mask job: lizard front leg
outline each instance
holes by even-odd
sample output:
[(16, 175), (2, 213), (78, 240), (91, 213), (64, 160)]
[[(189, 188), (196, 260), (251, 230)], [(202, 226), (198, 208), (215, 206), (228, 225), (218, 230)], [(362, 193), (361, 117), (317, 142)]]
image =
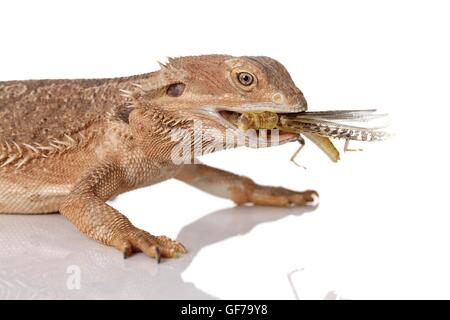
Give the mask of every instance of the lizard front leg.
[(123, 252), (124, 258), (128, 257), (133, 252), (140, 251), (151, 257), (155, 258), (159, 261), (161, 257), (174, 257), (181, 253), (185, 253), (186, 249), (179, 243), (164, 236), (154, 236), (147, 232), (133, 226), (129, 219), (104, 202), (110, 198), (128, 189), (126, 175), (120, 166), (112, 162), (100, 165), (86, 174), (78, 183), (71, 192), (60, 208), (60, 213), (70, 221), (83, 233), (101, 243), (112, 246)]
[(309, 190), (302, 192), (298, 192), (280, 187), (264, 186), (254, 183), (251, 179), (202, 164), (190, 164), (184, 166), (175, 178), (216, 196), (233, 200), (236, 204), (240, 205), (248, 203), (267, 206), (285, 207), (297, 205), (304, 205), (314, 201), (314, 197), (318, 196), (316, 191)]

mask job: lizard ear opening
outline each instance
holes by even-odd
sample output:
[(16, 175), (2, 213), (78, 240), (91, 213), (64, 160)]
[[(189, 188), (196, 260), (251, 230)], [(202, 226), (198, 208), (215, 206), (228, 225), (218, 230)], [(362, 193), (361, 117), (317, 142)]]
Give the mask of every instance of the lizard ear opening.
[(178, 97), (182, 95), (184, 91), (185, 87), (185, 84), (183, 83), (176, 83), (172, 84), (167, 88), (166, 93), (169, 96), (174, 97)]

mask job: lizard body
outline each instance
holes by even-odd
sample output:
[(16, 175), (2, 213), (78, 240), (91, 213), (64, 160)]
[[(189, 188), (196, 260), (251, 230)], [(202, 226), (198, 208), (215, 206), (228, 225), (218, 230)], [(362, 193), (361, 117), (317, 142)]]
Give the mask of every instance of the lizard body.
[[(34, 214), (60, 212), (83, 233), (100, 242), (118, 248), (126, 257), (138, 250), (154, 258), (173, 257), (187, 250), (181, 244), (164, 236), (154, 236), (133, 226), (128, 219), (105, 202), (116, 195), (172, 178), (180, 180), (217, 196), (228, 198), (239, 204), (273, 205), (277, 206), (302, 205), (313, 200), (314, 191), (297, 192), (277, 187), (260, 186), (248, 178), (196, 163), (173, 163), (172, 152), (177, 143), (170, 136), (176, 129), (183, 129), (196, 140), (199, 134), (192, 129), (192, 120), (202, 122), (201, 135), (212, 129), (224, 136), (231, 130), (238, 131), (228, 119), (233, 115), (248, 111), (297, 112), (306, 110), (306, 102), (300, 90), (296, 87), (285, 68), (275, 60), (265, 57), (234, 57), (222, 55), (173, 58), (157, 72), (122, 78), (85, 80), (37, 80), (0, 82), (0, 213)], [(211, 141), (201, 140), (202, 153), (215, 151)], [(283, 132), (280, 136), (280, 143), (296, 140), (297, 135)]]

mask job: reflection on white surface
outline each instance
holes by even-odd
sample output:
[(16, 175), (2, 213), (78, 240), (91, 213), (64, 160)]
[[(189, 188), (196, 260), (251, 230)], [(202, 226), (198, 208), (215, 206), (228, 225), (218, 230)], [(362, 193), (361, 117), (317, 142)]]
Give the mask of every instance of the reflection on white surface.
[[(309, 169), (304, 171), (288, 162), (297, 145), (291, 144), (269, 149), (236, 149), (205, 156), (201, 160), (210, 165), (250, 177), (257, 183), (282, 186), (296, 190), (315, 189), (321, 194), (320, 208), (297, 218), (295, 211), (265, 208), (235, 208), (217, 211), (231, 202), (204, 194), (173, 180), (122, 195), (113, 205), (137, 226), (155, 234), (163, 234), (180, 240), (191, 250), (187, 256), (159, 264), (140, 254), (124, 261), (115, 249), (100, 245), (82, 235), (61, 216), (0, 216), (0, 298), (183, 298), (324, 299), (450, 299), (450, 232), (448, 124), (450, 116), (448, 86), (450, 42), (441, 40), (448, 38), (449, 23), (447, 6), (416, 1), (377, 2), (369, 6), (361, 1), (290, 2), (288, 11), (281, 5), (262, 5), (258, 7), (258, 19), (272, 22), (259, 24), (250, 41), (241, 24), (229, 23), (229, 16), (235, 15), (236, 5), (216, 7), (202, 5), (201, 10), (192, 10), (192, 2), (172, 1), (171, 20), (178, 23), (166, 24), (167, 15), (155, 15), (148, 20), (148, 13), (167, 10), (167, 2), (142, 1), (131, 6), (111, 1), (105, 16), (103, 3), (90, 1), (88, 8), (79, 1), (67, 3), (42, 0), (28, 2), (26, 11), (22, 1), (5, 1), (0, 12), (0, 29), (4, 31), (1, 40), (11, 49), (0, 51), (0, 80), (35, 78), (97, 78), (123, 76), (156, 70), (158, 61), (168, 56), (213, 53), (266, 55), (281, 60), (307, 99), (310, 110), (376, 108), (391, 115), (393, 138), (382, 143), (355, 143), (352, 147), (365, 149), (359, 153), (341, 153), (342, 160), (334, 165), (312, 144), (306, 144), (299, 161)], [(252, 2), (236, 1), (242, 15), (253, 16), (255, 7)], [(167, 42), (167, 34), (178, 33), (181, 25), (185, 36)], [(101, 42), (95, 30), (100, 16), (103, 27)], [(149, 36), (149, 30), (158, 30), (163, 24), (166, 32), (152, 32), (150, 41), (141, 41)], [(80, 290), (76, 289), (77, 265), (80, 272)], [(133, 47), (120, 43), (116, 39), (126, 39)], [(204, 28), (207, 22), (217, 28)], [(41, 49), (28, 50), (33, 45)], [(335, 143), (342, 151), (342, 143)]]
[[(259, 224), (274, 221), (288, 216), (299, 215), (315, 207), (282, 209), (255, 207), (234, 207), (211, 213), (183, 227), (176, 239), (188, 245), (190, 252), (179, 259), (165, 260), (160, 264), (142, 254), (137, 254), (126, 260), (114, 249), (97, 243), (80, 234), (73, 226), (60, 215), (39, 215), (35, 216), (15, 215), (0, 215), (0, 299), (98, 298), (123, 299), (211, 299), (218, 298), (197, 288), (195, 284), (183, 281), (181, 274), (192, 262), (200, 251), (204, 248), (232, 237), (245, 234)], [(224, 261), (231, 261), (224, 256)]]

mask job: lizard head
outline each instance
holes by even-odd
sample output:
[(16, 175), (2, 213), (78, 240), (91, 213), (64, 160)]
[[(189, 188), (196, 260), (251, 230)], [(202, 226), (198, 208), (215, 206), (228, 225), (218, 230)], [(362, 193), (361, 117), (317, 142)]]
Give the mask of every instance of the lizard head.
[[(278, 113), (300, 112), (307, 110), (307, 103), (302, 93), (295, 85), (288, 72), (282, 64), (268, 57), (235, 57), (223, 55), (210, 55), (204, 56), (185, 57), (170, 59), (167, 64), (161, 64), (161, 69), (157, 74), (157, 87), (162, 89), (157, 90), (157, 94), (152, 94), (151, 103), (158, 106), (173, 119), (201, 120), (204, 127), (217, 129), (224, 134), (228, 130), (234, 130), (237, 134), (246, 135), (237, 128), (236, 121), (243, 112), (260, 112), (267, 111)], [(298, 135), (280, 131), (279, 138), (280, 143), (295, 140)]]

